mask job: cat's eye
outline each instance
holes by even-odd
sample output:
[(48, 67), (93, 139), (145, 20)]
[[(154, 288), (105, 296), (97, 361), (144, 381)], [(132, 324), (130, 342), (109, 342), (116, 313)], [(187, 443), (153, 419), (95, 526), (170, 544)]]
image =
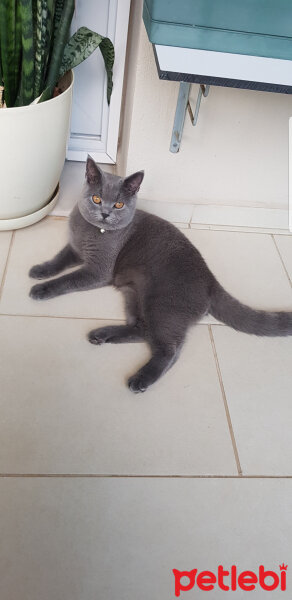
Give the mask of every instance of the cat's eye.
[(99, 204), (101, 203), (101, 199), (100, 197), (96, 195), (92, 195), (92, 199), (95, 204)]
[(124, 205), (124, 203), (122, 202), (116, 202), (114, 206), (116, 207), (114, 208), (121, 209)]

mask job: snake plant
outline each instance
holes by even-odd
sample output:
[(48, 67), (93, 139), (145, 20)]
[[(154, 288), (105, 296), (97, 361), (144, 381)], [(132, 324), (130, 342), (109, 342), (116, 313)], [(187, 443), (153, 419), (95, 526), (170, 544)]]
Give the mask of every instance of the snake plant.
[(75, 0), (0, 0), (0, 87), (4, 88), (4, 100), (7, 107), (28, 105), (38, 97), (40, 102), (50, 99), (53, 95), (56, 84), (61, 76), (87, 58), (98, 46), (103, 57), (107, 74), (107, 97), (109, 103), (112, 90), (112, 71), (114, 59), (114, 48), (112, 43), (109, 39), (98, 34), (85, 27), (79, 28), (69, 40), (69, 33), (75, 6)]

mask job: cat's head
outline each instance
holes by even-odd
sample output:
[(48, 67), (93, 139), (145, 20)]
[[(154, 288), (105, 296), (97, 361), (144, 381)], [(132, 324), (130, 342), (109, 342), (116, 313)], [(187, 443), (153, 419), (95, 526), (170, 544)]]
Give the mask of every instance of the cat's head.
[(95, 162), (90, 156), (87, 157), (85, 182), (82, 195), (78, 203), (79, 210), (86, 221), (93, 225), (106, 230), (114, 230), (126, 227), (132, 220), (135, 212), (136, 204), (136, 195), (140, 187), (144, 176), (144, 172), (140, 171), (124, 178), (104, 172)]

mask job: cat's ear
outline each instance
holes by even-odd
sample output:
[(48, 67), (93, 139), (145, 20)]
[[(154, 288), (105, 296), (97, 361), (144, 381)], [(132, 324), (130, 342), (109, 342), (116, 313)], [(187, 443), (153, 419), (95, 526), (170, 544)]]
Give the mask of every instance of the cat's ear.
[(139, 190), (139, 189), (144, 177), (144, 171), (139, 171), (124, 179), (123, 185), (124, 189), (131, 193), (131, 195), (132, 195), (136, 194)]
[(90, 155), (87, 156), (86, 169), (86, 179), (90, 184), (97, 183), (101, 182), (102, 176), (102, 172), (100, 168), (98, 167), (93, 159)]

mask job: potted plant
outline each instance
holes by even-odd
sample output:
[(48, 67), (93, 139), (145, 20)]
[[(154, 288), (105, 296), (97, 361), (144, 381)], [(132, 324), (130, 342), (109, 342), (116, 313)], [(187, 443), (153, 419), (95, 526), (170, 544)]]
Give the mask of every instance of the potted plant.
[(73, 78), (72, 69), (88, 57), (98, 46), (103, 56), (108, 79), (107, 96), (109, 103), (112, 89), (112, 70), (114, 59), (114, 49), (110, 40), (82, 26), (69, 40), (69, 33), (76, 0), (0, 0), (0, 225), (0, 229), (14, 229), (35, 223), (50, 212), (57, 200), (59, 178), (64, 164), (71, 112)]

